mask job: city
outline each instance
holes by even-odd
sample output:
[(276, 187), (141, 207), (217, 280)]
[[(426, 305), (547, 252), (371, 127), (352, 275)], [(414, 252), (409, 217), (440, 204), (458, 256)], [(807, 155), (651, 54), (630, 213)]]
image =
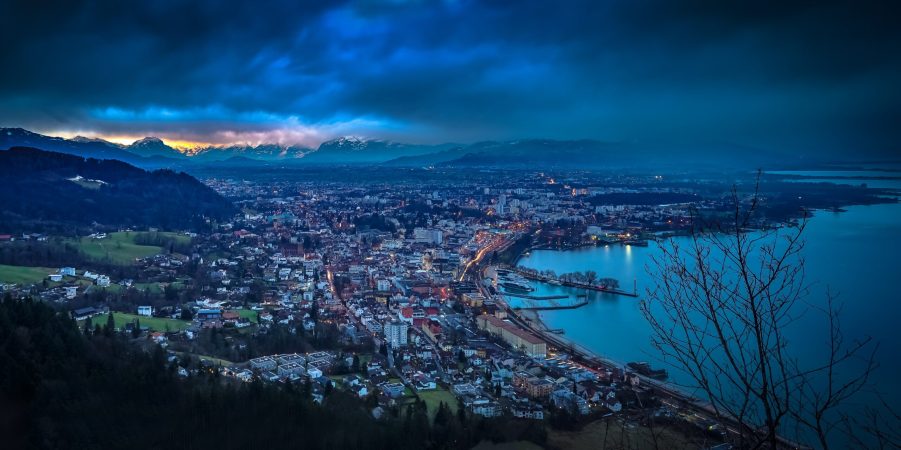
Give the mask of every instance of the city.
[(897, 294), (901, 248), (900, 8), (891, 2), (842, 0), (762, 2), (572, 0), (561, 4), (536, 0), (282, 0), (8, 1), (0, 9), (0, 348), (0, 429), (3, 449), (145, 449), (724, 450), (901, 449), (901, 368)]
[[(239, 215), (208, 225), (208, 232), (171, 233), (152, 229), (97, 232), (78, 240), (39, 233), (0, 236), (9, 250), (22, 245), (64, 246), (74, 241), (84, 250), (97, 247), (84, 264), (113, 263), (108, 273), (96, 273), (78, 266), (40, 272), (32, 281), (1, 286), (14, 297), (34, 296), (69, 311), (87, 333), (109, 324), (141, 346), (160, 345), (183, 378), (211, 371), (235, 381), (301, 385), (319, 403), (333, 390), (347, 391), (365, 403), (374, 417), (400, 413), (422, 400), (433, 418), (442, 404), (475, 416), (583, 422), (612, 417), (623, 427), (661, 427), (676, 442), (728, 442), (737, 425), (717, 417), (710, 405), (667, 380), (667, 372), (636, 361), (613, 361), (567, 339), (562, 330), (548, 329), (538, 313), (544, 310), (579, 308), (590, 302), (585, 294), (534, 296), (532, 283), (572, 286), (574, 292), (591, 290), (637, 304), (638, 281), (614, 279), (594, 272), (560, 274), (517, 267), (519, 258), (533, 250), (590, 247), (646, 247), (650, 242), (688, 233), (696, 218), (728, 212), (730, 198), (700, 195), (709, 189), (669, 185), (661, 175), (614, 177), (593, 173), (550, 174), (500, 171), (491, 175), (493, 183), (463, 184), (451, 170), (446, 183), (397, 185), (374, 182), (254, 181), (212, 178), (205, 182), (240, 208)], [(757, 227), (796, 226), (802, 216), (758, 223)], [(632, 199), (634, 204), (613, 203), (607, 199)], [(132, 250), (147, 251), (146, 256), (132, 256)], [(639, 431), (632, 439), (646, 439)]]

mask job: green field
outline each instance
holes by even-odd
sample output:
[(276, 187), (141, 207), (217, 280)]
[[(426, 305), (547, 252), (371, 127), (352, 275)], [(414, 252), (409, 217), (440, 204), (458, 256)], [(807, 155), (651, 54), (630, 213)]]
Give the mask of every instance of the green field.
[(52, 273), (56, 273), (58, 269), (43, 267), (30, 267), (22, 266), (0, 265), (0, 282), (6, 283), (23, 284), (27, 284), (40, 283)]
[(250, 322), (254, 323), (258, 323), (258, 311), (254, 311), (249, 309), (237, 309), (236, 311), (241, 318), (247, 318)]
[(230, 366), (234, 364), (234, 362), (227, 360), (210, 356), (197, 354), (186, 352), (173, 352), (176, 354), (183, 357), (192, 356), (197, 358), (202, 361), (207, 361), (215, 365), (222, 366)]
[(134, 283), (131, 287), (141, 292), (148, 291), (152, 294), (158, 294), (162, 293), (167, 285), (169, 285), (176, 290), (181, 290), (185, 288), (185, 283), (182, 281), (176, 281), (171, 283), (161, 282), (156, 282)]
[[(162, 248), (158, 246), (142, 245), (135, 244), (134, 240), (137, 235), (147, 234), (147, 232), (110, 232), (105, 239), (97, 239), (86, 237), (71, 241), (89, 258), (100, 261), (108, 261), (115, 264), (124, 265), (134, 264), (137, 259), (152, 256), (162, 252)], [(189, 237), (178, 233), (164, 232), (154, 232), (161, 236), (174, 239), (180, 243), (186, 243), (190, 241)]]
[[(189, 322), (180, 320), (172, 319), (139, 316), (135, 314), (129, 314), (118, 312), (113, 312), (114, 321), (116, 328), (124, 328), (126, 324), (131, 323), (137, 318), (142, 326), (147, 326), (150, 330), (157, 331), (167, 331), (167, 326), (169, 331), (180, 331), (188, 328)], [(107, 320), (107, 315), (99, 315), (92, 318), (93, 324), (105, 325)]]
[(162, 287), (161, 287), (160, 283), (154, 282), (149, 282), (145, 283), (134, 283), (131, 287), (141, 292), (147, 291), (153, 294), (158, 294), (164, 291)]
[(426, 404), (430, 418), (434, 419), (438, 409), (440, 402), (444, 402), (450, 407), (451, 411), (456, 411), (457, 409), (458, 402), (455, 396), (449, 391), (439, 387), (438, 389), (426, 391), (420, 391), (418, 394), (420, 399), (422, 399)]

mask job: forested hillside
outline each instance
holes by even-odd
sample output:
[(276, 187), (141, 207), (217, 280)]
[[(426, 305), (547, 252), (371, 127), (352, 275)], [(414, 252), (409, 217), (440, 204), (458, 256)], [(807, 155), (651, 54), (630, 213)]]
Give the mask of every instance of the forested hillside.
[(235, 211), (231, 203), (190, 175), (166, 170), (146, 171), (117, 160), (102, 160), (18, 147), (0, 153), (0, 228), (0, 232), (39, 231), (98, 225), (110, 227), (158, 227), (164, 229), (201, 229), (208, 218), (225, 219)]
[(303, 386), (281, 390), (255, 382), (240, 386), (225, 382), (214, 374), (181, 380), (159, 346), (149, 353), (144, 353), (105, 326), (83, 335), (70, 319), (37, 302), (5, 300), (0, 307), (0, 391), (0, 420), (3, 424), (4, 448), (261, 448), (414, 448), (423, 436), (401, 433), (400, 423), (378, 423), (369, 417), (359, 401), (336, 391), (321, 408), (305, 397)]
[(327, 449), (339, 448), (374, 449), (470, 448), (481, 440), (542, 439), (543, 429), (504, 419), (476, 419), (453, 413), (456, 407), (443, 405), (431, 425), (422, 402), (389, 413), (378, 421), (368, 413), (372, 406), (340, 389), (328, 390), (321, 406), (312, 401), (308, 382), (276, 387), (259, 382), (243, 383), (220, 376), (214, 368), (188, 377), (178, 376), (176, 363), (167, 361), (166, 353), (157, 345), (141, 346), (129, 334), (117, 333), (108, 322), (79, 328), (74, 320), (38, 301), (14, 300), (7, 296), (0, 303), (0, 431), (4, 435), (2, 448), (145, 449), (174, 448), (209, 449), (282, 448)]

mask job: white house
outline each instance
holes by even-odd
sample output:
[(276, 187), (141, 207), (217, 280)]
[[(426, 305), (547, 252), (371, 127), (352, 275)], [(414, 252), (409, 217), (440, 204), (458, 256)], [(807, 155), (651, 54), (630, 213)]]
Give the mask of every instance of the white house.
[(362, 398), (367, 396), (368, 395), (368, 391), (366, 386), (356, 386), (352, 388), (352, 391), (355, 392), (358, 397)]
[(137, 314), (141, 316), (151, 317), (152, 315), (152, 307), (150, 306), (138, 306), (137, 309)]
[(395, 349), (407, 345), (408, 341), (407, 336), (409, 324), (400, 321), (396, 321), (386, 325), (384, 328), (386, 340), (391, 347)]

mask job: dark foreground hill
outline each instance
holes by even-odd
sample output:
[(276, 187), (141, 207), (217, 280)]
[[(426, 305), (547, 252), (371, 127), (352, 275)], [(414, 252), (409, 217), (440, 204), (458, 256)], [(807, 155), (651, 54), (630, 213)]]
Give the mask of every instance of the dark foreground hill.
[[(321, 390), (312, 382), (265, 384), (258, 379), (246, 384), (234, 380), (188, 356), (171, 362), (164, 350), (143, 338), (116, 331), (112, 317), (94, 325), (89, 320), (79, 326), (67, 314), (54, 312), (47, 304), (30, 300), (14, 300), (8, 295), (0, 301), (0, 433), (4, 435), (2, 449), (218, 449), (376, 449), (393, 450), (416, 449), (470, 449), (483, 440), (503, 441), (528, 439), (543, 445), (546, 435), (542, 424), (503, 417), (488, 419), (468, 415), (443, 402), (430, 422), (424, 401), (392, 406), (376, 421), (370, 412), (379, 399), (373, 394), (364, 401), (340, 387)], [(179, 366), (192, 370), (189, 376), (179, 376)], [(316, 391), (323, 396), (320, 405), (313, 400)]]
[(164, 229), (197, 229), (203, 226), (208, 218), (225, 219), (236, 211), (231, 203), (190, 175), (166, 170), (146, 171), (117, 160), (101, 160), (28, 148), (17, 147), (0, 153), (0, 232), (37, 231), (49, 228), (80, 227), (96, 225), (111, 227), (158, 227)]
[(278, 389), (257, 382), (245, 384), (226, 381), (214, 371), (202, 371), (188, 378), (180, 377), (160, 347), (155, 346), (146, 353), (129, 341), (129, 336), (116, 333), (106, 322), (80, 332), (74, 321), (38, 302), (7, 299), (0, 301), (0, 386), (0, 429), (4, 436), (3, 449), (146, 449), (175, 448), (187, 449), (290, 448), (325, 449), (329, 448), (390, 449), (421, 448), (428, 435), (428, 427), (420, 433), (404, 433), (401, 420), (379, 422), (372, 420), (362, 402), (337, 391), (320, 407), (310, 400), (309, 388), (301, 385)]

